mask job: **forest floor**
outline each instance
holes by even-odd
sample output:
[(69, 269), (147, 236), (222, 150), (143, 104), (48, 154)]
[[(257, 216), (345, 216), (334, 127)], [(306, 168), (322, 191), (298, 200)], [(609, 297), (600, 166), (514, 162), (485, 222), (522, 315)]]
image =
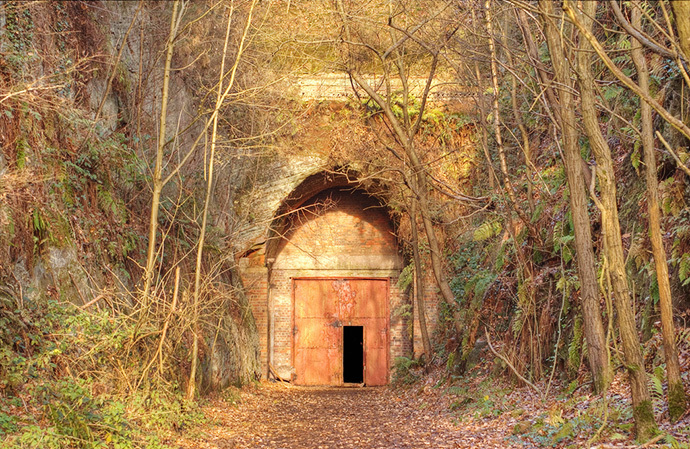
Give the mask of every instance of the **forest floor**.
[(534, 390), (514, 387), (507, 382), (494, 379), (484, 374), (453, 378), (440, 370), (421, 377), (411, 386), (401, 387), (344, 388), (300, 387), (288, 384), (264, 382), (240, 389), (229, 389), (222, 395), (210, 401), (203, 410), (207, 420), (200, 428), (192, 429), (170, 445), (187, 449), (270, 448), (274, 449), (399, 448), (458, 448), (559, 447), (582, 448), (689, 447), (690, 419), (688, 415), (673, 426), (663, 419), (664, 410), (658, 410), (663, 433), (649, 444), (640, 446), (631, 439), (632, 426), (625, 382), (622, 376), (618, 375), (607, 399), (589, 393), (586, 387), (571, 391), (554, 384), (546, 401), (542, 401)]

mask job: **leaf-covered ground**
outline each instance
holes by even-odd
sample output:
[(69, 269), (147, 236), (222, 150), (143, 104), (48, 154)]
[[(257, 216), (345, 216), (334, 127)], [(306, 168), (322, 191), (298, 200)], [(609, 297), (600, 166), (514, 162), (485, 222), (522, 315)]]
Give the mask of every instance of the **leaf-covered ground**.
[[(243, 448), (301, 449), (378, 448), (493, 448), (582, 447), (605, 448), (672, 447), (687, 448), (690, 431), (690, 415), (672, 426), (657, 405), (658, 418), (664, 434), (650, 444), (639, 446), (631, 437), (632, 426), (627, 388), (622, 375), (618, 375), (606, 400), (589, 392), (586, 385), (573, 391), (558, 385), (552, 386), (547, 400), (542, 401), (536, 392), (479, 374), (454, 379), (439, 371), (419, 378), (412, 387), (348, 388), (302, 387), (286, 384), (263, 382), (240, 390), (231, 388), (205, 405), (204, 412), (208, 421), (202, 428), (191, 429), (171, 445), (182, 448), (216, 449)], [(659, 397), (655, 404), (664, 403)]]
[(412, 400), (401, 396), (387, 388), (313, 388), (264, 383), (254, 389), (241, 391), (239, 402), (233, 406), (223, 399), (215, 400), (206, 408), (206, 414), (216, 422), (196, 438), (178, 442), (184, 447), (217, 448), (424, 448), (504, 447), (503, 434), (476, 428), (466, 429), (454, 423), (452, 415), (422, 400)]

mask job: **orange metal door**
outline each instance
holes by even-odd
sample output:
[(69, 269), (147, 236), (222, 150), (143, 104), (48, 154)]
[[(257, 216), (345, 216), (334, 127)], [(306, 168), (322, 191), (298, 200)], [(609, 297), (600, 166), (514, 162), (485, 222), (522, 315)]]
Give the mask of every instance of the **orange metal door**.
[(342, 325), (364, 326), (364, 382), (371, 386), (388, 384), (388, 321), (387, 317), (388, 281), (377, 279), (295, 279), (294, 285), (294, 366), (296, 375), (295, 383), (301, 385), (342, 385), (343, 361), (343, 340)]
[(294, 382), (300, 385), (338, 385), (342, 383), (342, 328), (337, 316), (337, 303), (327, 282), (312, 280), (296, 280), (294, 284), (295, 305), (294, 314), (294, 364), (296, 377)]
[(388, 301), (388, 282), (384, 280), (351, 280), (354, 290), (358, 292), (361, 299), (355, 306), (355, 316), (352, 320), (364, 327), (364, 379), (366, 385), (373, 386), (386, 385), (388, 381), (388, 321), (387, 317)]

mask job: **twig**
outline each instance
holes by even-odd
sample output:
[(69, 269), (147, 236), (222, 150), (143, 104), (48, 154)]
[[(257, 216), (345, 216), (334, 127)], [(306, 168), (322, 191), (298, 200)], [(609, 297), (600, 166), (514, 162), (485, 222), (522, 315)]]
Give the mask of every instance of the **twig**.
[(79, 296), (82, 301), (83, 306), (81, 307), (86, 307), (87, 302), (85, 298), (80, 290), (78, 285), (73, 276), (71, 272), (68, 272), (69, 276)]
[(637, 448), (635, 449), (640, 449), (648, 447), (653, 444), (657, 442), (663, 438), (668, 435), (665, 433), (660, 433), (660, 434), (643, 444), (635, 447)]
[(165, 321), (159, 344), (157, 351), (159, 362), (159, 373), (162, 374), (163, 372), (163, 348), (164, 342), (171, 318), (175, 311), (178, 298), (179, 289), (180, 271), (180, 266), (176, 267), (175, 276), (173, 299), (170, 311)]
[(99, 295), (87, 303), (86, 303), (79, 307), (79, 309), (84, 310), (95, 303), (104, 298), (104, 296), (103, 294), (99, 294)]
[(19, 308), (21, 311), (24, 307), (23, 290), (21, 283), (17, 277), (16, 276), (13, 270), (8, 270), (9, 272), (12, 276), (17, 284), (19, 291), (19, 300), (18, 302)]
[(276, 371), (272, 364), (269, 361), (269, 369), (270, 371), (276, 379), (278, 379), (281, 383), (285, 384), (289, 384), (289, 381), (286, 380), (281, 377)]
[(543, 392), (534, 384), (521, 375), (511, 362), (504, 356), (498, 353), (494, 348), (491, 342), (488, 332), (485, 327), (485, 334), (488, 345), (492, 353), (508, 365), (508, 366), (518, 378), (537, 392), (543, 400)]
[(679, 157), (664, 138), (659, 131), (656, 131), (656, 135), (673, 158), (681, 169), (690, 177), (690, 169), (681, 161)]

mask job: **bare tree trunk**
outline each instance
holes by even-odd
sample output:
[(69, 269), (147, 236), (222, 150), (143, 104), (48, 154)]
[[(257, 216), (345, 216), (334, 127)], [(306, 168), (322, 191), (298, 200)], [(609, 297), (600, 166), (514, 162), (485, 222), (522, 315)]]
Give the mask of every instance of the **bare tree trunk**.
[[(429, 246), (430, 252), (431, 265), (435, 280), (443, 299), (453, 310), (455, 328), (458, 332), (462, 331), (459, 314), (455, 309), (455, 298), (443, 271), (442, 253), (434, 226), (430, 216), (428, 195), (429, 185), (426, 169), (421, 160), (415, 146), (414, 137), (419, 129), (424, 112), (426, 101), (433, 77), (435, 73), (438, 55), (434, 55), (434, 61), (430, 69), (426, 87), (421, 99), (421, 104), (414, 123), (410, 120), (406, 110), (402, 122), (396, 117), (391, 107), (391, 97), (383, 97), (373, 89), (356, 70), (349, 69), (349, 73), (352, 78), (381, 109), (396, 138), (406, 155), (413, 173), (414, 186), (413, 190), (417, 198), (420, 215)], [(344, 31), (347, 42), (353, 42), (342, 0), (335, 0), (336, 7), (341, 17)], [(405, 83), (405, 67), (398, 67), (401, 80)], [(408, 98), (404, 98), (403, 105), (407, 102)], [(386, 76), (391, 76), (387, 72)]]
[[(642, 143), (644, 152), (645, 174), (647, 189), (647, 200), (649, 219), (649, 233), (655, 265), (657, 281), (659, 292), (659, 305), (661, 314), (662, 336), (668, 384), (667, 397), (670, 419), (673, 423), (678, 420), (686, 410), (687, 402), (683, 383), (680, 374), (680, 369), (673, 317), (673, 309), (669, 278), (667, 259), (662, 240), (657, 172), (657, 168), (654, 150), (654, 133), (651, 107), (645, 101), (640, 101), (640, 105), (642, 132)], [(632, 58), (636, 67), (638, 84), (645, 93), (649, 94), (649, 73), (641, 43), (633, 37), (632, 42)], [(632, 23), (637, 29), (641, 29), (641, 13), (639, 8), (632, 8)]]
[(604, 64), (619, 81), (629, 89), (640, 97), (666, 121), (688, 139), (690, 139), (690, 126), (686, 125), (682, 120), (674, 116), (649, 94), (647, 94), (641, 90), (640, 86), (636, 83), (619, 68), (607, 54), (605, 50), (594, 35), (583, 26), (584, 19), (581, 17), (582, 13), (569, 1), (563, 2), (563, 9), (571, 20), (590, 43), (593, 49)]
[(418, 313), (419, 324), (424, 351), (428, 359), (432, 354), (432, 350), (426, 322), (426, 312), (425, 308), (423, 275), (421, 257), (419, 251), (419, 236), (417, 224), (417, 214), (414, 197), (411, 202), (409, 213), (411, 226), (413, 251), (415, 287), (416, 297), (416, 305)]
[[(208, 212), (213, 183), (215, 154), (217, 138), (218, 122), (218, 114), (215, 114), (213, 118), (212, 130), (209, 157), (206, 194), (202, 214), (202, 221), (199, 238), (197, 244), (197, 254), (195, 268), (195, 278), (193, 296), (193, 315), (192, 319), (193, 335), (193, 341), (191, 359), (191, 367), (186, 396), (188, 400), (194, 399), (196, 388), (196, 375), (198, 363), (198, 354), (200, 333), (199, 318), (199, 313), (201, 270), (207, 222)], [(229, 40), (230, 27), (234, 10), (232, 6), (228, 15), (223, 53), (220, 70), (217, 96), (216, 100), (215, 109), (219, 109), (222, 101), (223, 81), (225, 73), (225, 63)]]
[[(599, 125), (594, 88), (594, 78), (591, 71), (592, 56), (592, 47), (585, 37), (580, 36), (577, 54), (577, 62), (583, 123), (589, 142), (597, 163), (596, 173), (599, 177), (599, 187), (601, 194), (601, 200), (596, 202), (601, 212), (601, 217), (604, 249), (611, 277), (613, 292), (609, 292), (615, 299), (619, 330), (632, 392), (633, 412), (638, 440), (646, 441), (655, 436), (658, 431), (655, 420), (649, 390), (633, 307), (632, 296), (629, 289), (619, 223), (615, 176), (610, 148), (601, 132)], [(597, 5), (596, 1), (583, 2), (583, 25), (590, 33)]]
[(673, 13), (680, 43), (680, 47), (686, 61), (690, 61), (690, 1), (684, 0), (675, 0), (670, 2), (673, 9)]
[(208, 217), (208, 210), (213, 186), (214, 166), (218, 127), (218, 116), (223, 103), (234, 82), (249, 30), (255, 5), (258, 0), (254, 0), (251, 5), (247, 16), (246, 22), (234, 63), (230, 71), (229, 85), (223, 88), (224, 80), (226, 76), (225, 69), (225, 61), (227, 56), (231, 25), (234, 11), (234, 4), (231, 3), (229, 11), (222, 60), (220, 70), (216, 101), (212, 117), (212, 130), (206, 193), (202, 215), (202, 221), (199, 239), (197, 245), (197, 253), (195, 269), (195, 279), (193, 297), (193, 315), (192, 319), (193, 339), (190, 374), (186, 396), (189, 401), (194, 398), (196, 390), (196, 374), (198, 366), (198, 353), (200, 334), (200, 310), (201, 268), (203, 257), (203, 250)]
[[(501, 130), (500, 118), (498, 73), (497, 58), (493, 35), (493, 20), (491, 12), (491, 0), (485, 0), (484, 4), (485, 14), (485, 25), (488, 37), (488, 41), (490, 52), (490, 62), (493, 93), (493, 125), (497, 150), (499, 157), (501, 172), (503, 177), (504, 187), (512, 207), (528, 229), (533, 237), (538, 238), (538, 233), (534, 230), (530, 219), (519, 206), (515, 194), (515, 189), (508, 174), (508, 170)], [(512, 227), (512, 218), (508, 215), (508, 219)]]
[(558, 29), (552, 21), (553, 7), (551, 0), (539, 0), (539, 6), (544, 23), (544, 28), (557, 82), (564, 87), (558, 92), (558, 103), (550, 105), (559, 112), (563, 143), (563, 157), (570, 194), (570, 205), (575, 237), (577, 268), (581, 286), (580, 292), (585, 334), (588, 346), (590, 368), (592, 372), (595, 390), (601, 392), (607, 390), (612, 379), (612, 374), (606, 346), (605, 332), (601, 317), (597, 279), (589, 218), (587, 208), (588, 201), (581, 169), (581, 159), (578, 142), (578, 133), (575, 127), (575, 105), (571, 91), (573, 85)]
[[(518, 90), (516, 75), (511, 73), (511, 104), (514, 119), (519, 130), (522, 143), (522, 150), (525, 160), (525, 172), (527, 175), (527, 197), (530, 214), (534, 214), (535, 206), (533, 191), (533, 184), (531, 174), (533, 170), (530, 141), (529, 140), (529, 134), (523, 122), (519, 107), (517, 94)], [(506, 29), (503, 27), (501, 35), (503, 46), (506, 50), (506, 56), (507, 62), (510, 67), (514, 67), (512, 55), (508, 49), (508, 42)]]
[(144, 275), (144, 286), (142, 294), (142, 300), (145, 308), (149, 307), (150, 301), (149, 297), (154, 275), (154, 269), (157, 251), (156, 238), (158, 226), (158, 216), (160, 204), (160, 198), (163, 186), (162, 173), (163, 155), (166, 142), (166, 131), (168, 94), (175, 35), (177, 30), (180, 5), (179, 0), (173, 2), (173, 8), (168, 39), (166, 46), (166, 56), (163, 83), (161, 95), (161, 107), (159, 133), (153, 179), (153, 188), (149, 226), (147, 258)]
[[(480, 137), (483, 151), (489, 172), (489, 187), (492, 192), (498, 183), (492, 162), (488, 147), (488, 126), (486, 121), (487, 113), (483, 83), (483, 78), (480, 72), (478, 60), (476, 57), (474, 60), (474, 71), (478, 89), (478, 102), (480, 126), (481, 133)], [(476, 13), (474, 8), (471, 9), (472, 18), (472, 22), (476, 24)]]

